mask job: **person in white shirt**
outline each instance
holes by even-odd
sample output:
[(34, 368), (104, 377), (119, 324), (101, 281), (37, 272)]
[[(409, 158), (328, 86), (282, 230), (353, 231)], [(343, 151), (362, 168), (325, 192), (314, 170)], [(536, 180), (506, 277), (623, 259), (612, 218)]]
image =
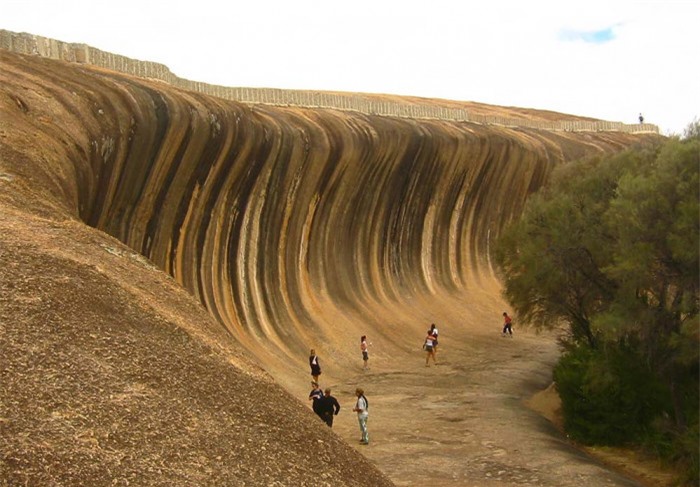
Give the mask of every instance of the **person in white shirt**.
[(432, 334), (428, 334), (425, 339), (423, 347), (427, 353), (426, 358), (426, 362), (425, 366), (429, 368), (429, 359), (432, 357), (434, 365), (436, 362), (434, 347), (435, 338)]
[(354, 408), (353, 407), (353, 411), (357, 412), (359, 425), (361, 430), (362, 436), (360, 443), (365, 445), (369, 444), (369, 439), (367, 427), (368, 411), (368, 402), (365, 396), (362, 388), (357, 388), (355, 392), (358, 399)]
[(435, 324), (433, 323), (427, 333), (428, 335), (432, 335), (434, 339), (433, 340), (433, 352), (436, 357), (437, 352), (438, 340), (438, 330)]
[(368, 348), (367, 337), (363, 335), (362, 337), (361, 335), (361, 350), (363, 358), (364, 368), (366, 371), (369, 367), (368, 366), (368, 361), (369, 357), (368, 352)]

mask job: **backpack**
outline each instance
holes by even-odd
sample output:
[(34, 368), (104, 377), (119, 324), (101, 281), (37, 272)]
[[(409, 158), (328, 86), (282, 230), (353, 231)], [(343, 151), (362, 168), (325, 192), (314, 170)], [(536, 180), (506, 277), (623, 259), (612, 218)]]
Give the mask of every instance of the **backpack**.
[(363, 395), (359, 396), (364, 399), (366, 407), (367, 412), (369, 409), (369, 404), (367, 398)]

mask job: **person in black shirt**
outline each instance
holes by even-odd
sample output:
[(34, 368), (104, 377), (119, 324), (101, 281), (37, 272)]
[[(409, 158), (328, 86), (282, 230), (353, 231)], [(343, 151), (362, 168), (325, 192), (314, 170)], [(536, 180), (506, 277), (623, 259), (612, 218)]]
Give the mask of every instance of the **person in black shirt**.
[(319, 386), (317, 382), (313, 381), (311, 383), (313, 388), (309, 395), (309, 400), (313, 400), (312, 407), (313, 411), (320, 417), (323, 419), (321, 408), (321, 400), (323, 397), (323, 392)]
[(334, 416), (338, 414), (340, 410), (340, 406), (337, 400), (331, 394), (331, 389), (326, 387), (324, 396), (319, 400), (319, 404), (320, 416), (327, 425), (332, 428)]

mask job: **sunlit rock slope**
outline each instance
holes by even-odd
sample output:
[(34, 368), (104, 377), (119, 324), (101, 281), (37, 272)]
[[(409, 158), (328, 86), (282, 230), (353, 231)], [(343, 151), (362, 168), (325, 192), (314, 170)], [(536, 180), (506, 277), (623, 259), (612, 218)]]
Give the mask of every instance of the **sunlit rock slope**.
[[(415, 347), (416, 313), (464, 299), (477, 290), (498, 289), (488, 259), (489, 246), (556, 165), (587, 155), (651, 141), (656, 134), (548, 131), (464, 122), (383, 117), (349, 111), (244, 104), (179, 89), (166, 84), (93, 67), (0, 51), (0, 258), (2, 385), (3, 476), (18, 484), (126, 483), (179, 485), (382, 485), (390, 481), (328, 431), (255, 364), (281, 379), (306, 370), (305, 358), (310, 346), (324, 345), (326, 373), (331, 376), (349, 361), (357, 361), (356, 339), (369, 328), (387, 343), (377, 359)], [(551, 120), (552, 113), (518, 110), (530, 120)], [(480, 112), (515, 111), (481, 105)]]

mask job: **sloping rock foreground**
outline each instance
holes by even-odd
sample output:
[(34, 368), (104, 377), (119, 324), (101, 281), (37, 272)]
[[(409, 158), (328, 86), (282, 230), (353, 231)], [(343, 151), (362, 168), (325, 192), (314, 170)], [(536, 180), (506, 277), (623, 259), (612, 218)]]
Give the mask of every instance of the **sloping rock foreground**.
[[(548, 132), (454, 122), (399, 119), (328, 110), (243, 105), (96, 68), (0, 51), (0, 309), (2, 480), (12, 485), (392, 485), (376, 467), (395, 457), (368, 454), (373, 464), (346, 443), (348, 424), (339, 424), (339, 436), (321, 424), (296, 397), (307, 391), (307, 351), (314, 346), (323, 356), (324, 378), (350, 397), (355, 384), (372, 383), (371, 377), (356, 376), (358, 336), (369, 333), (378, 346), (371, 363), (387, 370), (414, 357), (427, 321), (450, 319), (455, 337), (481, 333), (502, 305), (488, 258), (489, 245), (556, 165), (587, 154), (614, 150), (653, 139), (653, 135)], [(395, 464), (391, 476), (399, 483), (410, 483)], [(396, 444), (420, 444), (422, 438), (399, 437)], [(374, 394), (379, 397), (384, 377), (376, 377)]]

